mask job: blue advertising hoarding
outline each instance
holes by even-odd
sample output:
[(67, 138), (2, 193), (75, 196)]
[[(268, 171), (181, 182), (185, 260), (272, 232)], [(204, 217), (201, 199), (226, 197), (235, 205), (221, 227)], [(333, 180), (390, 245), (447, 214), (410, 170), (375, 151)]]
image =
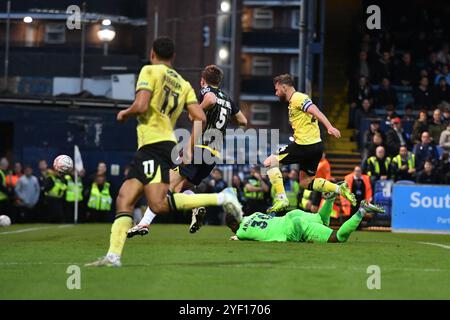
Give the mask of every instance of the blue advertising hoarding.
[(392, 231), (397, 232), (450, 233), (450, 186), (446, 185), (410, 185), (394, 184), (393, 191)]

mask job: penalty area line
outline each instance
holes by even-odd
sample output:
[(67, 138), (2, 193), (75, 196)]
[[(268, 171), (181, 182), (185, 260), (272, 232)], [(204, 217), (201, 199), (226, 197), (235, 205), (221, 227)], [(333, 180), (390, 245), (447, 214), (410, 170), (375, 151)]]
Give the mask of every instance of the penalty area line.
[(53, 228), (65, 228), (74, 226), (69, 224), (67, 225), (52, 226), (44, 227), (37, 227), (21, 229), (12, 231), (0, 232), (0, 235), (11, 234), (23, 233), (28, 232), (40, 230), (43, 230)]
[(448, 245), (441, 244), (437, 243), (425, 242), (419, 242), (417, 243), (424, 244), (434, 246), (440, 247), (446, 249), (450, 249), (450, 246)]

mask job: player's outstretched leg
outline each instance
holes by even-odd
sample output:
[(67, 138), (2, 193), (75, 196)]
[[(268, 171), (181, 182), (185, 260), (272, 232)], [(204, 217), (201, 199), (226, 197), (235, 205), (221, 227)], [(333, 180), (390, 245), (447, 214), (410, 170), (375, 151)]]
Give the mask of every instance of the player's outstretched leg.
[(335, 235), (335, 237), (330, 237), (330, 242), (346, 242), (350, 236), (351, 233), (355, 231), (366, 214), (380, 213), (384, 213), (385, 211), (383, 208), (363, 200), (360, 205), (359, 210), (348, 220), (341, 226)]
[(121, 257), (127, 236), (127, 232), (133, 223), (132, 213), (137, 199), (142, 195), (143, 185), (136, 179), (128, 179), (123, 183), (116, 201), (117, 214), (114, 222), (111, 228), (110, 245), (106, 256), (100, 258), (96, 261), (85, 265), (85, 266), (92, 267), (106, 266), (111, 267), (121, 267)]
[(275, 191), (275, 196), (273, 200), (273, 205), (267, 209), (267, 212), (279, 212), (288, 208), (289, 206), (289, 201), (286, 195), (283, 182), (282, 174), (279, 167), (273, 167), (266, 172), (272, 185)]
[(335, 199), (337, 195), (337, 193), (331, 192), (325, 192), (327, 193), (323, 193), (323, 197), (325, 200), (323, 204), (319, 210), (318, 213), (320, 216), (322, 221), (325, 226), (329, 226), (330, 221), (330, 217), (333, 207)]
[(357, 204), (356, 198), (349, 188), (346, 182), (342, 182), (338, 184), (333, 183), (325, 179), (321, 178), (313, 178), (315, 179), (310, 178), (310, 182), (306, 185), (305, 182), (300, 181), (301, 186), (305, 187), (310, 190), (321, 192), (333, 192), (338, 194), (349, 200), (353, 206), (356, 206)]

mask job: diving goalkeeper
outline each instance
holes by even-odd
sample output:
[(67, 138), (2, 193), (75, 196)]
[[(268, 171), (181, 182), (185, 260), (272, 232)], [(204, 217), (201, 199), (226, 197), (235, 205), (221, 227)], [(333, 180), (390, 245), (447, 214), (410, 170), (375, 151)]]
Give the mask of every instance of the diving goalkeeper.
[(290, 211), (283, 217), (277, 217), (264, 213), (256, 212), (251, 215), (246, 217), (240, 222), (231, 214), (226, 214), (226, 221), (227, 225), (236, 235), (231, 238), (235, 240), (276, 241), (283, 242), (289, 241), (300, 242), (310, 242), (327, 243), (346, 242), (351, 233), (355, 231), (366, 214), (380, 213), (384, 213), (384, 209), (363, 200), (360, 205), (359, 210), (336, 231), (328, 227), (334, 201), (337, 193), (324, 193), (325, 202), (317, 214), (309, 213), (298, 209)]

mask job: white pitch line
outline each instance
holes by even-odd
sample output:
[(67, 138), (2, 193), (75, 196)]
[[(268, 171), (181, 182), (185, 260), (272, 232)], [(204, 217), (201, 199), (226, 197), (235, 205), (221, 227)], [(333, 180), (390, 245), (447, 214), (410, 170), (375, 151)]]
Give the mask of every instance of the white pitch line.
[(39, 227), (38, 227), (22, 229), (18, 230), (4, 232), (0, 232), (0, 235), (5, 234), (14, 234), (28, 232), (34, 231), (47, 229), (52, 228), (65, 228), (74, 226), (72, 225), (60, 225), (58, 226)]
[[(22, 265), (26, 266), (41, 265), (77, 265), (83, 267), (86, 262), (81, 263), (73, 262), (0, 262), (0, 266)], [(330, 270), (334, 270), (338, 269), (337, 266), (309, 265), (299, 265), (281, 265), (276, 267), (279, 269), (286, 269), (293, 270), (291, 269), (326, 271)], [(425, 272), (450, 272), (450, 269), (430, 268), (407, 268), (385, 267), (380, 270), (389, 272), (396, 271)], [(211, 267), (218, 268), (239, 268), (248, 267), (271, 268), (270, 266), (266, 266), (256, 263), (247, 263), (243, 262), (242, 265), (238, 265), (218, 264)], [(143, 263), (141, 264), (134, 264), (124, 265), (124, 267), (152, 267), (164, 265), (167, 266), (167, 264), (153, 264)], [(366, 267), (347, 267), (346, 270), (366, 272)], [(180, 265), (177, 267), (183, 267)]]
[(442, 244), (437, 243), (423, 242), (419, 242), (417, 243), (424, 244), (440, 247), (446, 249), (450, 249), (450, 246)]

